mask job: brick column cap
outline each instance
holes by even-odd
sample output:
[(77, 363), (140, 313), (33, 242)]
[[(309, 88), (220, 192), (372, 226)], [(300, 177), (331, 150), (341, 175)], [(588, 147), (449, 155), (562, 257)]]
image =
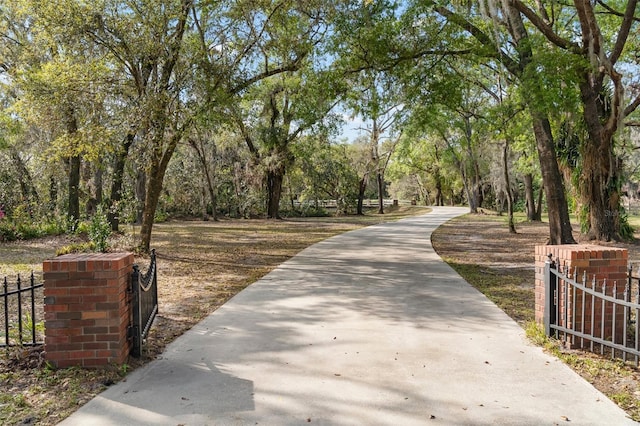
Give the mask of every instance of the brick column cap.
[(133, 253), (129, 252), (117, 252), (113, 253), (75, 253), (62, 255), (54, 258), (43, 261), (43, 272), (48, 272), (69, 271), (68, 264), (77, 264), (78, 271), (87, 271), (116, 270), (123, 268), (125, 265), (133, 263), (134, 257)]

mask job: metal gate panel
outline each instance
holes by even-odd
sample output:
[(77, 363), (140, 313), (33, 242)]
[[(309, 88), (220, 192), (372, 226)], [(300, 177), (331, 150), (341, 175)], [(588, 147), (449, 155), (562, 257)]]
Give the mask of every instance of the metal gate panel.
[(132, 324), (130, 328), (130, 335), (132, 339), (131, 355), (135, 357), (140, 357), (143, 345), (147, 337), (154, 319), (158, 312), (157, 271), (156, 253), (154, 248), (151, 252), (151, 260), (149, 268), (145, 274), (141, 274), (138, 265), (133, 265), (133, 270), (131, 278), (132, 302)]

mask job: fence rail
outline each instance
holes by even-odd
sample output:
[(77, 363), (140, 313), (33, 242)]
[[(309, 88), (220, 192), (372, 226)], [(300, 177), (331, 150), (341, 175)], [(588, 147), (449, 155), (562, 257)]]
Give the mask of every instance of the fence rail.
[(43, 320), (37, 321), (37, 313), (42, 311), (43, 302), (36, 304), (36, 296), (42, 300), (42, 283), (36, 284), (33, 271), (30, 276), (29, 285), (23, 288), (23, 282), (19, 274), (14, 284), (10, 285), (7, 277), (4, 277), (0, 298), (2, 298), (3, 314), (0, 320), (3, 328), (4, 340), (0, 342), (0, 347), (21, 346), (37, 346), (44, 343), (44, 337), (41, 324)]
[(547, 335), (560, 338), (571, 347), (585, 349), (605, 355), (610, 354), (612, 358), (621, 358), (625, 361), (632, 357), (637, 367), (640, 359), (640, 330), (638, 322), (640, 315), (640, 276), (634, 274), (633, 269), (629, 268), (627, 280), (622, 283), (615, 282), (609, 283), (605, 280), (597, 282), (594, 275), (589, 281), (586, 272), (581, 274), (579, 270), (560, 266), (550, 257), (545, 266), (545, 300), (544, 323)]
[[(293, 201), (293, 205), (296, 207), (313, 206), (324, 208), (337, 208), (338, 204), (338, 201), (334, 199), (322, 199), (324, 200), (319, 200)], [(380, 204), (378, 199), (363, 199), (363, 207), (376, 207)], [(391, 199), (383, 199), (383, 206), (390, 206), (394, 205), (395, 200)], [(404, 202), (405, 204), (409, 204), (411, 202)]]

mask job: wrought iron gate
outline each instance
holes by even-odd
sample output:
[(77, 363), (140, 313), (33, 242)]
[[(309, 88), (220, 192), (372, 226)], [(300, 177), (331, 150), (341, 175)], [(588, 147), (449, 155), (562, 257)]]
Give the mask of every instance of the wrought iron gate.
[(149, 330), (158, 311), (157, 275), (156, 258), (155, 249), (151, 249), (151, 260), (149, 268), (145, 274), (140, 273), (138, 265), (133, 265), (133, 270), (131, 278), (132, 306), (132, 324), (130, 328), (130, 336), (132, 340), (131, 355), (137, 357), (141, 355), (142, 346), (148, 335)]
[(549, 254), (545, 267), (545, 296), (544, 327), (547, 335), (558, 337), (573, 347), (587, 349), (594, 353), (599, 349), (601, 356), (608, 352), (612, 358), (618, 357), (626, 361), (631, 357), (637, 367), (640, 363), (640, 280), (630, 268), (626, 282), (618, 283), (597, 282), (595, 276), (590, 282), (585, 271), (581, 280), (579, 270), (558, 265)]

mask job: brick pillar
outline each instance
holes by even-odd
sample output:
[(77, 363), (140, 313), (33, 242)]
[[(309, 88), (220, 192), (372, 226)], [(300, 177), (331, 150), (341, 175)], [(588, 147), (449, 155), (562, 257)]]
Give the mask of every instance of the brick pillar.
[(43, 268), (45, 308), (45, 359), (58, 368), (71, 366), (94, 367), (105, 366), (111, 363), (122, 364), (127, 360), (130, 345), (127, 339), (127, 331), (130, 321), (130, 310), (128, 302), (129, 279), (135, 257), (130, 253), (103, 253), (98, 254), (71, 254), (44, 261)]
[[(535, 320), (542, 325), (545, 302), (544, 267), (550, 253), (562, 269), (569, 268), (572, 276), (577, 268), (578, 274), (576, 280), (581, 283), (586, 271), (587, 285), (590, 289), (595, 276), (595, 289), (601, 294), (605, 279), (607, 284), (606, 295), (613, 296), (614, 284), (617, 284), (617, 297), (621, 299), (627, 282), (628, 270), (628, 249), (590, 245), (558, 245), (554, 246), (535, 246)], [(566, 302), (560, 280), (558, 287), (559, 320), (563, 319), (566, 311), (568, 322), (564, 325), (577, 331), (582, 331), (582, 292), (578, 291), (575, 296), (569, 292)], [(613, 335), (613, 314), (612, 303), (605, 303), (604, 337), (609, 340)], [(602, 331), (602, 302), (597, 298), (594, 303), (594, 319), (593, 335), (600, 337)], [(591, 324), (592, 299), (590, 295), (586, 295), (584, 303), (584, 333), (592, 333)], [(615, 321), (616, 329), (616, 341), (622, 342), (622, 329), (624, 321), (623, 309), (618, 308)], [(577, 338), (568, 343), (573, 347), (579, 347), (590, 342)]]

